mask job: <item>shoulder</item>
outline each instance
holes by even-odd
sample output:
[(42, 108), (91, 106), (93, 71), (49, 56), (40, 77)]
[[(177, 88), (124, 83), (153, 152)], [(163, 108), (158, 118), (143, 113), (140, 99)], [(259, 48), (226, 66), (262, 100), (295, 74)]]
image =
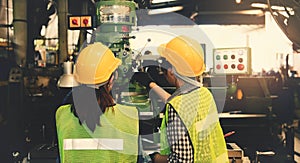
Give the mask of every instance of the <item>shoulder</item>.
[(210, 95), (210, 91), (207, 87), (203, 87), (203, 86), (197, 89), (197, 90), (201, 92), (202, 93), (209, 93)]
[(202, 94), (209, 97), (212, 97), (212, 93), (211, 92), (208, 88), (204, 87), (200, 87), (200, 89), (198, 89), (200, 92)]
[(116, 104), (115, 109), (116, 109), (122, 113), (124, 113), (130, 115), (138, 115), (138, 110), (136, 106), (132, 106), (121, 104)]
[(71, 112), (70, 108), (71, 110), (71, 104), (68, 104), (64, 105), (59, 106), (59, 108), (57, 110), (55, 116), (56, 114), (56, 119), (58, 119), (65, 114), (70, 114)]

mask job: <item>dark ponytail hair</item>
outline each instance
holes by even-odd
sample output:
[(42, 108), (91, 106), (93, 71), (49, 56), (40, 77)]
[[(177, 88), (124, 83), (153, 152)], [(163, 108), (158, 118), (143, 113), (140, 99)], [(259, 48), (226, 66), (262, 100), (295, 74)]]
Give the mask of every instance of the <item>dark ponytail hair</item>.
[(110, 107), (111, 107), (115, 105), (115, 102), (110, 91), (108, 89), (109, 85), (108, 83), (104, 85), (99, 88), (98, 91), (96, 88), (95, 91), (97, 96), (97, 100), (99, 100), (98, 102), (100, 106), (100, 108), (103, 114), (109, 106)]
[(112, 96), (110, 91), (108, 90), (109, 84), (110, 83), (106, 83), (105, 85), (99, 87), (99, 89), (93, 88), (90, 87), (86, 85), (82, 85), (78, 87), (73, 88), (73, 101), (71, 109), (71, 111), (79, 120), (79, 124), (82, 125), (82, 123), (86, 123), (87, 127), (92, 131), (94, 131), (96, 127), (96, 125), (100, 126), (100, 117), (108, 108), (113, 106), (115, 105), (114, 100)]

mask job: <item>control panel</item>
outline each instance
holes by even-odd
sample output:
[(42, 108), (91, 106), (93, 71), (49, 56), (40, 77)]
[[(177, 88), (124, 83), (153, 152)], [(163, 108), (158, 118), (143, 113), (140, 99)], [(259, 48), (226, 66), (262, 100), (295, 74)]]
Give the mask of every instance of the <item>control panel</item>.
[(90, 29), (94, 28), (95, 24), (95, 21), (93, 16), (91, 15), (69, 15), (68, 18), (68, 29), (72, 30), (85, 29)]
[(213, 64), (214, 68), (213, 69), (215, 74), (251, 74), (251, 49), (248, 47), (242, 47), (238, 48), (217, 48), (213, 50)]

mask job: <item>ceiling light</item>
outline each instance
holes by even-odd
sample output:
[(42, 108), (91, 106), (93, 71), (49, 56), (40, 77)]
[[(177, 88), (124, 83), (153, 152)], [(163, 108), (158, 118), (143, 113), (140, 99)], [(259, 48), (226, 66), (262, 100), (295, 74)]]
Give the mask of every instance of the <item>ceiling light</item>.
[[(251, 7), (255, 8), (268, 9), (268, 5), (263, 3), (253, 3), (252, 2)], [(271, 9), (274, 10), (281, 11), (285, 11), (285, 7), (283, 6), (271, 6)], [(286, 10), (290, 12), (293, 12), (293, 9), (289, 7), (286, 7)]]
[(256, 8), (267, 9), (268, 7), (268, 5), (263, 3), (253, 3), (252, 2), (251, 7)]
[(240, 4), (242, 0), (236, 0), (234, 1), (238, 4)]
[(57, 86), (59, 87), (66, 88), (70, 88), (74, 87), (79, 86), (79, 84), (75, 79), (72, 73), (73, 67), (73, 62), (67, 61), (63, 63), (64, 73), (60, 78), (58, 81)]
[(260, 16), (264, 15), (264, 12), (262, 10), (258, 10), (259, 9), (255, 10), (245, 10), (229, 11), (208, 11), (198, 12), (200, 16), (201, 15), (210, 15), (221, 14), (219, 15), (223, 14), (221, 15), (229, 14), (227, 15), (235, 14), (250, 15), (255, 15)]
[(152, 4), (165, 3), (176, 1), (178, 0), (152, 0), (151, 3)]
[(175, 7), (170, 7), (155, 9), (151, 9), (148, 11), (148, 15), (150, 15), (163, 14), (168, 13), (178, 11), (183, 9), (183, 6), (173, 6)]

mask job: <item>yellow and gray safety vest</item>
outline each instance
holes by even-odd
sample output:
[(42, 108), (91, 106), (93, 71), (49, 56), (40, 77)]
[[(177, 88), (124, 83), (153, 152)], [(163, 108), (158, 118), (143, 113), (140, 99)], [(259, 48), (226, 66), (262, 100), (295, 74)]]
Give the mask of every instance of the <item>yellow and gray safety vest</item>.
[(165, 155), (169, 155), (171, 153), (167, 138), (166, 127), (167, 127), (168, 109), (169, 105), (173, 106), (173, 107), (178, 114), (187, 129), (193, 146), (194, 154), (194, 162), (201, 163), (223, 163), (229, 162), (227, 150), (225, 141), (222, 129), (220, 125), (216, 106), (212, 95), (208, 89), (204, 87), (201, 87), (190, 92), (186, 94), (183, 94), (176, 96), (168, 102), (165, 115), (162, 122), (161, 129), (161, 154)]
[(73, 115), (70, 110), (71, 105), (64, 105), (59, 107), (56, 113), (56, 120), (58, 140), (60, 159), (62, 163), (72, 163), (83, 162), (96, 163), (103, 162), (107, 163), (132, 162), (137, 162), (138, 154), (138, 135), (139, 133), (138, 112), (136, 108), (131, 106), (126, 106), (117, 104), (114, 109), (108, 109), (100, 118), (100, 122), (101, 126), (97, 126), (94, 132), (90, 131), (85, 124), (80, 125), (78, 118)]

